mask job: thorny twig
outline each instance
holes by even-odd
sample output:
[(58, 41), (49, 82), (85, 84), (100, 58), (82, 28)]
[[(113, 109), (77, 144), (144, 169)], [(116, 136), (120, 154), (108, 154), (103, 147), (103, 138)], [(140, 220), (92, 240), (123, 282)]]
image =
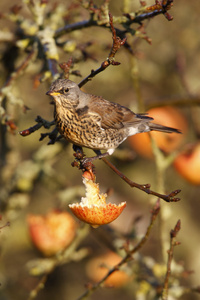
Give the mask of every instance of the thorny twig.
[(171, 273), (171, 265), (173, 257), (174, 247), (178, 245), (180, 245), (180, 243), (175, 241), (177, 235), (181, 228), (181, 222), (179, 219), (175, 226), (173, 230), (171, 230), (170, 235), (170, 248), (168, 251), (168, 255), (167, 270), (162, 293), (162, 300), (167, 300), (168, 298), (169, 280)]
[[(174, 197), (182, 191), (179, 189), (173, 191), (167, 195), (158, 193), (158, 192), (153, 191), (150, 189), (151, 185), (149, 184), (139, 184), (134, 182), (127, 177), (112, 164), (108, 159), (104, 157), (100, 159), (102, 159), (115, 173), (131, 187), (134, 187), (145, 192), (145, 193), (150, 194), (162, 199), (167, 202), (176, 202), (180, 201), (180, 198)], [(90, 172), (94, 172), (95, 171), (94, 166), (91, 162), (86, 162), (85, 164), (83, 159), (85, 155), (83, 152), (81, 147), (74, 147), (75, 152), (74, 155), (76, 159), (72, 164), (73, 167), (76, 167), (84, 171), (86, 170)]]
[(38, 123), (32, 127), (28, 128), (30, 129), (23, 130), (19, 132), (20, 135), (25, 136), (29, 135), (42, 127), (47, 128), (45, 129), (49, 129), (52, 125), (55, 125), (55, 121), (48, 121), (44, 119), (40, 116), (36, 116), (38, 117), (34, 120)]
[(60, 63), (59, 66), (62, 70), (64, 75), (64, 78), (68, 79), (69, 75), (70, 69), (71, 68), (73, 64), (73, 60), (71, 56), (67, 62)]
[(89, 285), (91, 286), (76, 300), (81, 300), (86, 298), (87, 297), (104, 283), (109, 276), (116, 271), (118, 271), (122, 265), (123, 265), (131, 260), (133, 260), (132, 255), (139, 251), (143, 246), (147, 240), (151, 231), (152, 228), (159, 213), (160, 209), (160, 203), (159, 198), (158, 200), (153, 208), (151, 212), (151, 218), (150, 223), (148, 227), (144, 236), (143, 237), (135, 247), (131, 250), (127, 251), (127, 253), (125, 257), (117, 264), (111, 268), (108, 272), (100, 281), (93, 285)]
[(67, 79), (68, 79), (70, 74), (80, 77), (81, 77), (81, 74), (79, 70), (71, 70), (72, 66), (73, 68), (74, 62), (72, 57), (70, 57), (67, 62), (60, 63), (59, 66), (62, 69), (63, 73), (63, 77)]
[[(125, 29), (124, 31), (117, 29), (116, 30), (122, 33), (126, 33), (130, 30), (129, 26), (133, 23), (137, 23), (141, 24), (145, 19), (149, 19), (157, 15), (162, 14), (166, 17), (169, 21), (173, 19), (173, 17), (169, 15), (168, 10), (170, 10), (172, 5), (173, 5), (173, 0), (166, 0), (158, 1), (156, 0), (154, 5), (141, 7), (138, 11), (134, 13), (126, 14), (122, 17), (115, 17), (115, 22), (117, 22), (121, 24)], [(61, 28), (57, 29), (54, 35), (54, 38), (57, 38), (69, 32), (76, 30), (93, 26), (99, 26), (107, 28), (107, 22), (106, 18), (104, 23), (98, 15), (98, 20), (94, 20), (95, 12), (99, 14), (100, 14), (99, 9), (98, 9), (94, 7), (93, 12), (94, 13), (91, 13), (90, 19), (75, 23), (71, 24), (68, 24)]]
[(126, 26), (131, 24), (132, 23), (137, 23), (141, 24), (142, 21), (146, 19), (148, 19), (160, 14), (163, 14), (166, 18), (169, 21), (173, 20), (173, 18), (168, 12), (173, 4), (173, 0), (163, 0), (161, 1), (155, 0), (155, 4), (148, 7), (143, 7), (137, 12), (133, 14), (125, 14), (126, 17), (131, 21), (127, 22), (126, 21)]
[(116, 31), (113, 24), (113, 17), (110, 12), (109, 14), (110, 26), (112, 32), (113, 44), (109, 55), (107, 60), (109, 60), (111, 64), (115, 65), (119, 65), (121, 63), (115, 62), (113, 61), (116, 53), (122, 45), (126, 42), (126, 38), (125, 37), (122, 41), (121, 38), (116, 35)]
[(126, 38), (122, 40), (116, 35), (116, 32), (113, 25), (113, 18), (111, 14), (109, 12), (110, 26), (112, 32), (113, 44), (109, 55), (107, 59), (104, 61), (103, 62), (99, 68), (95, 70), (92, 70), (90, 74), (79, 83), (79, 87), (81, 88), (84, 85), (95, 76), (99, 73), (103, 71), (110, 65), (117, 65), (121, 64), (119, 62), (115, 62), (114, 59), (116, 53), (122, 45), (124, 45), (126, 41)]
[(102, 158), (102, 159), (116, 174), (132, 187), (138, 188), (148, 194), (150, 194), (158, 197), (166, 201), (167, 202), (175, 202), (180, 201), (180, 198), (179, 198), (174, 197), (182, 191), (179, 189), (176, 190), (171, 192), (170, 194), (166, 195), (155, 192), (150, 189), (151, 185), (149, 184), (138, 184), (132, 181), (128, 178), (122, 173), (109, 161), (105, 158)]
[[(38, 123), (37, 124), (27, 129), (20, 131), (19, 134), (24, 137), (27, 136), (36, 131), (42, 127), (46, 128), (44, 129), (48, 129), (53, 125), (55, 125), (55, 121), (48, 121), (44, 119), (40, 116), (36, 116), (38, 117), (34, 120)], [(58, 132), (57, 128), (54, 128), (53, 131), (46, 133), (42, 133), (40, 139), (40, 141), (44, 139), (47, 135), (48, 136), (50, 140), (48, 144), (53, 144), (57, 141), (62, 138), (62, 136), (58, 136)]]

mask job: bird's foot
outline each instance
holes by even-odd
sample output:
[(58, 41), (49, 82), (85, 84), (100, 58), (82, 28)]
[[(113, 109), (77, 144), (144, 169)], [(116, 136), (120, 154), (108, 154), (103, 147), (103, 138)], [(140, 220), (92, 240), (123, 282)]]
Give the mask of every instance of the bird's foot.
[(107, 152), (103, 153), (102, 154), (100, 150), (94, 150), (94, 152), (98, 155), (91, 157), (84, 157), (81, 161), (81, 162), (83, 165), (87, 163), (90, 163), (97, 159), (100, 159), (109, 155), (109, 153)]
[(81, 164), (84, 166), (89, 163), (90, 163), (95, 159), (91, 159), (94, 157), (83, 157), (85, 158), (81, 159)]
[(81, 147), (74, 145), (73, 144), (73, 149), (75, 152), (74, 154), (75, 160), (72, 164), (73, 167), (78, 167), (78, 168), (83, 170), (87, 170), (92, 168), (93, 170), (94, 166), (92, 163), (94, 160), (99, 159), (100, 159), (109, 155), (109, 153), (107, 152), (103, 153), (102, 154), (100, 150), (94, 150), (94, 152), (98, 155), (91, 157), (85, 157), (85, 155)]
[(74, 145), (73, 146), (73, 150), (76, 152), (73, 154), (75, 158), (79, 161), (81, 161), (84, 157), (85, 155), (83, 151), (82, 147), (81, 147)]

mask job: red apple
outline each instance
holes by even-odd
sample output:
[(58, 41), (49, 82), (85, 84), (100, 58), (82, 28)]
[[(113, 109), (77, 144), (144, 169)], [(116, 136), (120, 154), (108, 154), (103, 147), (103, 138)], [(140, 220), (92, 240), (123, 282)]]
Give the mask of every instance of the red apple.
[(187, 146), (187, 149), (179, 154), (174, 161), (174, 166), (178, 173), (184, 178), (191, 183), (195, 185), (200, 185), (200, 142), (196, 143), (198, 144)]
[(148, 111), (149, 116), (154, 118), (153, 122), (167, 126), (179, 129), (183, 134), (171, 133), (166, 133), (155, 131), (148, 133), (142, 133), (129, 137), (130, 144), (135, 151), (140, 155), (147, 158), (153, 158), (153, 154), (151, 145), (151, 141), (149, 135), (154, 139), (157, 145), (164, 153), (168, 154), (179, 148), (183, 141), (187, 130), (187, 122), (184, 116), (179, 110), (172, 107), (167, 106), (163, 107), (154, 108)]
[[(111, 268), (120, 262), (122, 258), (120, 256), (113, 252), (110, 251), (102, 255), (92, 258), (88, 263), (86, 267), (86, 271), (89, 278), (95, 282), (99, 282), (109, 271)], [(113, 273), (105, 280), (104, 285), (107, 287), (121, 287), (131, 279), (129, 275), (123, 270), (118, 270)]]
[(42, 216), (43, 215), (34, 215), (32, 214), (28, 216), (27, 220), (29, 228), (30, 236), (34, 244), (45, 256), (49, 256), (54, 255), (58, 252), (69, 246), (75, 237), (76, 234), (77, 224), (73, 217), (67, 212), (52, 211), (47, 214)]

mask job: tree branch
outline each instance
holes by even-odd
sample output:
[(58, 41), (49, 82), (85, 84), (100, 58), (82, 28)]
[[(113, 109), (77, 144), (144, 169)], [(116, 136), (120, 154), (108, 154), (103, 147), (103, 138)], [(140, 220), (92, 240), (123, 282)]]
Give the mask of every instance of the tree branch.
[(94, 77), (99, 73), (105, 70), (108, 66), (113, 65), (117, 65), (121, 64), (119, 62), (115, 62), (114, 60), (116, 53), (120, 48), (121, 46), (125, 44), (126, 40), (126, 38), (122, 39), (116, 35), (116, 33), (115, 29), (113, 25), (113, 18), (111, 14), (112, 13), (109, 13), (110, 25), (112, 33), (113, 42), (112, 47), (107, 59), (106, 60), (102, 62), (101, 66), (97, 69), (96, 70), (92, 70), (90, 74), (79, 83), (79, 87), (81, 87), (86, 84), (89, 80)]
[(149, 184), (138, 184), (132, 181), (128, 178), (122, 173), (109, 161), (105, 158), (102, 158), (102, 159), (113, 171), (129, 185), (132, 187), (138, 188), (148, 194), (150, 194), (160, 198), (167, 202), (175, 202), (180, 201), (180, 198), (179, 198), (174, 197), (182, 191), (179, 189), (176, 190), (167, 195), (161, 194), (151, 190), (150, 187), (152, 186)]
[(162, 293), (162, 300), (167, 300), (168, 298), (169, 280), (171, 273), (171, 265), (173, 257), (174, 249), (175, 246), (180, 245), (180, 243), (175, 241), (177, 235), (181, 228), (181, 222), (179, 219), (175, 226), (173, 230), (171, 230), (170, 235), (170, 248), (168, 251), (168, 255), (167, 270), (165, 278), (164, 285)]

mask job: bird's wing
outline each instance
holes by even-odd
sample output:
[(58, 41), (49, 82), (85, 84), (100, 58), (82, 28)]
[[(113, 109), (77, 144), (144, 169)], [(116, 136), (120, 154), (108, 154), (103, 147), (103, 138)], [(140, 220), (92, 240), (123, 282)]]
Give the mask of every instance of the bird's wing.
[(116, 103), (112, 102), (106, 100), (101, 97), (93, 95), (90, 95), (89, 100), (85, 104), (85, 106), (77, 108), (76, 111), (79, 116), (82, 120), (84, 119), (88, 119), (88, 121), (93, 122), (99, 123), (100, 126), (104, 129), (112, 128), (115, 129), (119, 129), (125, 127), (130, 127), (138, 123), (147, 122), (153, 120), (153, 119), (149, 117), (145, 114), (136, 114), (129, 109)]
[(137, 122), (137, 118), (134, 116), (136, 116), (131, 110), (116, 103), (111, 102), (106, 100), (101, 97), (93, 95), (91, 95), (88, 111), (87, 113), (93, 115), (98, 115), (101, 119), (101, 127), (104, 129), (111, 128), (115, 129), (119, 129), (125, 127), (127, 122)]
[(98, 96), (92, 95), (90, 99), (89, 112), (98, 114), (101, 118), (101, 127), (105, 129), (109, 128), (118, 129), (125, 127), (132, 127), (132, 126), (137, 124), (138, 123), (143, 123), (149, 122), (153, 120), (153, 118), (149, 117), (146, 113), (142, 114), (136, 114), (129, 109), (116, 103), (108, 101)]

